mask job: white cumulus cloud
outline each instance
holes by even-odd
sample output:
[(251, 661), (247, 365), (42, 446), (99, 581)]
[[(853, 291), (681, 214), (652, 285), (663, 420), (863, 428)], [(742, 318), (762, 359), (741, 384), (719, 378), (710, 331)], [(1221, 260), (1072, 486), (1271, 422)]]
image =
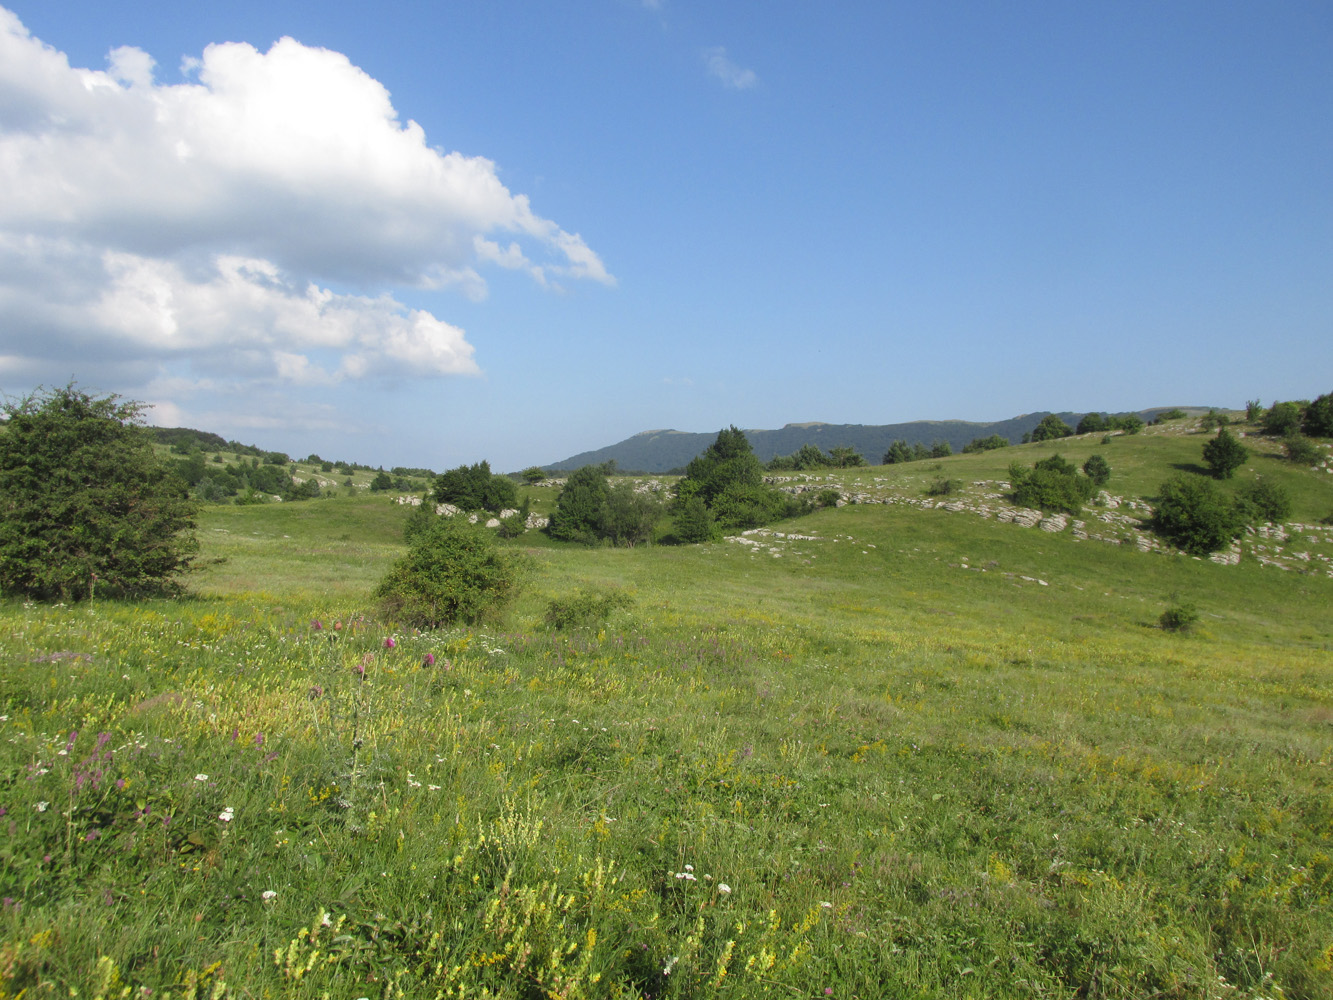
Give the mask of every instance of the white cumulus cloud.
[(264, 52), (244, 43), (213, 44), (185, 63), (185, 83), (157, 83), (153, 57), (131, 46), (110, 51), (105, 71), (73, 67), (63, 53), (33, 37), (12, 12), (0, 7), (0, 299), (0, 370), (19, 373), (42, 359), (80, 357), (165, 375), (167, 365), (210, 379), (266, 378), (299, 386), (373, 377), (474, 374), (479, 370), (463, 330), (400, 301), (395, 290), (451, 288), (475, 300), (486, 297), (486, 266), (527, 271), (541, 286), (572, 278), (615, 284), (600, 258), (579, 236), (534, 213), (526, 196), (508, 191), (490, 160), (432, 147), (418, 123), (400, 120), (386, 88), (341, 54), (283, 38)]

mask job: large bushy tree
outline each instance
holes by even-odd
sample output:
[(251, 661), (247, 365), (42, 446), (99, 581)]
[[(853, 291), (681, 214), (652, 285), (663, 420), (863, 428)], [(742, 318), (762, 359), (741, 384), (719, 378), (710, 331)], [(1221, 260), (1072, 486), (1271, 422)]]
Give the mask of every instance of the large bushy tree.
[(1333, 437), (1333, 393), (1319, 395), (1305, 411), (1302, 422), (1302, 428), (1305, 434), (1312, 437)]
[(1054, 414), (1047, 414), (1030, 433), (1030, 440), (1034, 443), (1071, 436), (1074, 430)]
[(1223, 548), (1242, 533), (1246, 524), (1246, 510), (1223, 492), (1207, 477), (1186, 474), (1169, 480), (1160, 486), (1158, 500), (1150, 525), (1157, 534), (1190, 554), (1203, 556)]
[(514, 555), (500, 550), (491, 532), (459, 516), (423, 521), (409, 537), (409, 551), (393, 565), (374, 593), (384, 614), (393, 622), (418, 628), (431, 628), (458, 623), (472, 623), (497, 616), (517, 590), (520, 574)]
[[(697, 499), (710, 511), (718, 527), (747, 529), (808, 510), (807, 506), (763, 483), (763, 468), (744, 433), (733, 425), (719, 432), (713, 444), (688, 464), (685, 475), (676, 485), (675, 511), (678, 515), (686, 513), (691, 524), (698, 527), (697, 507), (690, 502)], [(677, 521), (678, 537), (683, 526)]]
[(100, 593), (133, 594), (176, 587), (175, 578), (186, 569), (197, 547), (194, 533), (196, 508), (184, 483), (155, 456), (150, 435), (139, 423), (144, 404), (120, 400), (117, 396), (94, 397), (71, 384), (57, 390), (41, 390), (3, 406), (7, 426), (0, 436), (0, 592), (42, 599), (87, 599)]
[(469, 512), (485, 510), (496, 513), (517, 506), (517, 491), (514, 483), (509, 477), (492, 474), (488, 460), (472, 465), (465, 465), (446, 471), (435, 479), (432, 496), (435, 503), (447, 503)]
[(1049, 511), (1078, 512), (1095, 491), (1094, 481), (1088, 475), (1080, 475), (1076, 466), (1055, 454), (1037, 462), (1030, 470), (1016, 463), (1010, 465), (1009, 474), (1015, 502), (1023, 506)]
[(591, 544), (597, 541), (609, 491), (607, 479), (601, 468), (595, 465), (586, 465), (576, 470), (567, 477), (550, 518), (547, 531), (554, 538)]

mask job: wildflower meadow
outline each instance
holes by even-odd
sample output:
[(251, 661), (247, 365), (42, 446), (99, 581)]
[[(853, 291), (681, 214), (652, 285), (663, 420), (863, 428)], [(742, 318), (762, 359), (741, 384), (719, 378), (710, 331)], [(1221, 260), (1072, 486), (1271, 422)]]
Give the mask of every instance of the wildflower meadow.
[[(397, 552), (404, 511), (379, 499), (322, 500), (345, 537), (330, 537), (311, 507), (215, 508), (201, 520), (202, 569), (179, 600), (0, 605), (0, 997), (372, 997), (1309, 998), (1333, 996), (1333, 590), (1324, 578), (1087, 544), (941, 512), (851, 506), (802, 519), (799, 539), (769, 552), (734, 544), (594, 550), (519, 537), (526, 587), (505, 620), (483, 627), (414, 632), (379, 618), (368, 595)], [(589, 586), (616, 593), (603, 621), (562, 629), (546, 620), (549, 604)], [(1200, 626), (1180, 635), (1155, 625), (1176, 592), (1200, 608)]]

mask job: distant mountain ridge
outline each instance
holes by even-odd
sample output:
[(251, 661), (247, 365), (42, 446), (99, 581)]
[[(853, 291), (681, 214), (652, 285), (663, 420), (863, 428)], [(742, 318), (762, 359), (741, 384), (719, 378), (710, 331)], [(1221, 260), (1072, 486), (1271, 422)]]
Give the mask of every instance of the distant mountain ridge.
[[(852, 447), (871, 464), (878, 464), (895, 439), (929, 446), (937, 441), (947, 441), (956, 453), (975, 438), (998, 434), (1016, 444), (1050, 412), (1040, 411), (993, 422), (972, 422), (957, 420), (930, 421), (924, 420), (885, 425), (833, 424), (818, 422), (790, 423), (777, 430), (743, 429), (757, 457), (763, 462), (798, 451), (804, 444), (812, 444), (827, 452), (834, 447)], [(683, 467), (715, 441), (717, 432), (687, 432), (665, 429), (640, 432), (618, 443), (541, 466), (548, 471), (569, 471), (581, 466), (615, 461), (619, 468), (658, 474)], [(1063, 412), (1054, 414), (1071, 426), (1076, 426), (1085, 413)], [(1171, 407), (1157, 407), (1135, 413), (1147, 422)], [(1181, 407), (1187, 411), (1208, 412), (1206, 407)]]

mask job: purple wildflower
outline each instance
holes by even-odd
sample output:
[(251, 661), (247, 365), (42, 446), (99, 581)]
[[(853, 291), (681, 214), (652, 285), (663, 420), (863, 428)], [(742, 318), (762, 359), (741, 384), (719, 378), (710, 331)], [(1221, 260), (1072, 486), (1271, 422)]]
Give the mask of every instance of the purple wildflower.
[(396, 640), (392, 637), (387, 637), (384, 641), (384, 648), (389, 649), (395, 648), (396, 644)]
[(423, 661), (424, 666), (429, 667), (433, 667), (436, 661), (434, 654), (429, 652), (425, 654)]

